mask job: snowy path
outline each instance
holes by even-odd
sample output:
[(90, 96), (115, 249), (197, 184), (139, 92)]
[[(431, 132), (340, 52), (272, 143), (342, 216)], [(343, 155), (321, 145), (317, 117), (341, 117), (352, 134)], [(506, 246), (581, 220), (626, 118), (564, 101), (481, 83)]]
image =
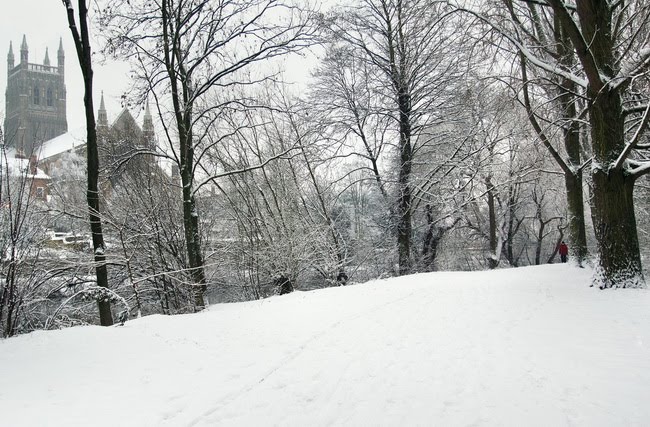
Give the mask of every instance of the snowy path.
[(547, 426), (650, 425), (650, 292), (635, 290), (600, 291), (587, 286), (590, 272), (560, 265), (486, 272), (428, 274), (305, 293), (300, 292), (257, 302), (216, 306), (201, 314), (173, 317), (153, 316), (128, 323), (122, 328), (89, 327), (34, 334), (0, 342), (0, 412), (3, 426), (197, 426), (236, 425), (327, 426), (334, 425)]

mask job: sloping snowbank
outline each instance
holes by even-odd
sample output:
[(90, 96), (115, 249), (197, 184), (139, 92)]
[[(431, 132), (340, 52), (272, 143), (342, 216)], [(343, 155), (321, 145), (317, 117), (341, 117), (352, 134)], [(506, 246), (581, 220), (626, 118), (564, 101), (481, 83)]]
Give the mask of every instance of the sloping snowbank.
[(154, 316), (128, 322), (123, 328), (81, 327), (58, 331), (34, 333), (0, 342), (0, 424), (8, 426), (193, 426), (238, 425), (327, 426), (331, 425), (548, 426), (577, 425), (589, 426), (650, 425), (650, 291), (640, 290), (600, 290), (588, 287), (590, 273), (564, 264), (484, 272), (423, 274), (339, 288), (289, 294), (261, 301), (214, 306), (199, 314), (172, 317)]

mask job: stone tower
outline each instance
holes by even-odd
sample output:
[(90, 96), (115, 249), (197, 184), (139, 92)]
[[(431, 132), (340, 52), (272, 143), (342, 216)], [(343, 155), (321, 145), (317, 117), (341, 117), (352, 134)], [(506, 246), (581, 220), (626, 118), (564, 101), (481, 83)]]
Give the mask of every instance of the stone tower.
[(11, 41), (7, 58), (6, 116), (4, 125), (5, 131), (5, 143), (27, 156), (39, 148), (41, 143), (67, 132), (66, 103), (66, 91), (64, 79), (64, 67), (65, 57), (61, 39), (57, 54), (57, 66), (50, 65), (49, 53), (46, 49), (43, 64), (29, 63), (29, 51), (25, 35), (23, 38), (20, 51), (20, 62), (16, 65)]

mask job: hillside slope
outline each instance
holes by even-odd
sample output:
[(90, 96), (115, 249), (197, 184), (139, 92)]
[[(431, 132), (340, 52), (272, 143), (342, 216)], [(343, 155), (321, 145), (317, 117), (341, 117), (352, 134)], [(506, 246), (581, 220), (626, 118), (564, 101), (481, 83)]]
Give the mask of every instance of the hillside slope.
[(213, 306), (202, 313), (175, 317), (153, 316), (128, 322), (123, 328), (78, 327), (60, 331), (38, 332), (0, 342), (0, 424), (10, 426), (151, 426), (280, 425), (284, 426), (375, 425), (505, 426), (620, 425), (650, 425), (650, 292), (645, 290), (600, 290), (588, 287), (590, 271), (562, 264), (484, 272), (447, 272), (424, 274), (309, 292), (297, 292), (260, 301)]

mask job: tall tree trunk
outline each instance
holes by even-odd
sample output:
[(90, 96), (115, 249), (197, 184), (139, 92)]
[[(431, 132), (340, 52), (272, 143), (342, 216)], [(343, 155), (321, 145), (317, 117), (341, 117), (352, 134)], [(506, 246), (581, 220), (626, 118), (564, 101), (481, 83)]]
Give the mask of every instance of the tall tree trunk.
[(411, 129), (410, 116), (411, 110), (410, 97), (402, 90), (397, 102), (400, 110), (400, 156), (399, 181), (398, 210), (397, 208), (398, 222), (397, 232), (398, 234), (398, 244), (399, 274), (401, 275), (409, 273), (411, 266), (411, 239), (412, 229), (411, 194), (410, 179), (412, 168), (413, 153), (411, 142)]
[(179, 141), (181, 156), (181, 175), (183, 206), (183, 212), (184, 234), (189, 265), (191, 281), (190, 285), (193, 294), (195, 307), (201, 309), (206, 305), (203, 296), (207, 286), (205, 277), (199, 230), (199, 216), (196, 207), (196, 203), (193, 191), (194, 152), (191, 128), (191, 109), (182, 114), (178, 114), (181, 118), (179, 125)]
[[(563, 139), (568, 158), (569, 170), (564, 170), (568, 217), (568, 228), (572, 254), (579, 266), (582, 266), (588, 255), (588, 251), (586, 239), (584, 207), (580, 147), (580, 123), (578, 119), (576, 93), (578, 92), (575, 83), (565, 77), (560, 83), (561, 91), (559, 98), (560, 112), (565, 123), (563, 127)], [(554, 14), (555, 39), (557, 43), (560, 61), (568, 70), (575, 66), (575, 54), (571, 48), (571, 41), (559, 18)]]
[[(599, 261), (595, 281), (601, 288), (618, 287), (645, 287), (640, 256), (633, 197), (634, 177), (626, 175), (625, 165), (614, 166), (618, 157), (625, 149), (625, 121), (621, 91), (625, 90), (626, 84), (608, 84), (608, 79), (618, 74), (617, 47), (615, 42), (613, 6), (608, 2), (597, 0), (581, 0), (576, 2), (581, 34), (572, 26), (569, 34), (585, 70), (589, 82), (587, 90), (594, 166), (593, 181), (592, 215), (597, 243)], [(557, 0), (550, 1), (556, 13), (563, 13), (566, 20), (566, 9), (558, 7)], [(589, 43), (588, 49), (584, 49), (585, 43)]]
[(161, 6), (163, 29), (163, 37), (166, 71), (170, 79), (172, 100), (179, 140), (180, 164), (179, 164), (182, 188), (184, 234), (189, 265), (191, 281), (190, 285), (194, 298), (195, 307), (200, 309), (205, 306), (203, 295), (206, 289), (206, 280), (204, 270), (204, 264), (201, 250), (199, 228), (199, 217), (193, 192), (194, 166), (194, 152), (192, 126), (192, 108), (194, 100), (191, 84), (191, 78), (184, 66), (184, 51), (181, 45), (181, 39), (175, 31), (180, 25), (180, 16), (174, 16), (174, 9), (172, 3), (167, 0), (163, 0)]
[[(108, 289), (108, 273), (105, 258), (105, 247), (103, 236), (98, 186), (99, 170), (99, 160), (97, 142), (96, 124), (94, 114), (92, 87), (93, 87), (93, 76), (91, 50), (89, 39), (86, 0), (78, 0), (79, 30), (76, 24), (71, 0), (64, 0), (64, 5), (67, 10), (68, 23), (75, 43), (76, 50), (84, 81), (84, 101), (87, 135), (87, 199), (94, 252), (94, 256), (97, 284), (101, 288)], [(110, 327), (113, 323), (110, 301), (107, 296), (100, 296), (97, 301), (100, 318), (100, 325)]]
[[(408, 274), (412, 268), (411, 249), (412, 219), (411, 204), (411, 178), (413, 155), (413, 149), (411, 140), (412, 132), (412, 116), (411, 94), (409, 90), (407, 73), (406, 42), (404, 35), (403, 18), (403, 5), (401, 1), (396, 4), (395, 17), (398, 24), (394, 27), (391, 19), (387, 16), (386, 25), (386, 32), (390, 74), (399, 112), (399, 156), (398, 197), (396, 213), (397, 220), (398, 266), (400, 275)], [(384, 11), (388, 11), (387, 4), (383, 3)]]
[(540, 265), (541, 261), (541, 254), (545, 228), (547, 223), (543, 219), (542, 205), (541, 201), (537, 204), (536, 213), (536, 218), (539, 222), (539, 227), (537, 235), (537, 239), (535, 253), (535, 265)]
[(569, 241), (571, 242), (570, 250), (572, 254), (579, 266), (583, 265), (587, 258), (588, 254), (586, 239), (584, 206), (582, 180), (582, 172), (580, 171), (574, 174), (565, 173), (565, 184), (567, 204)]
[[(511, 266), (518, 267), (518, 262), (514, 255), (514, 238), (519, 226), (516, 222), (517, 201), (518, 191), (518, 185), (511, 182), (508, 193), (508, 221), (507, 238), (505, 243), (506, 247), (505, 249), (507, 259)], [(511, 172), (510, 177), (512, 181), (514, 177)]]
[(425, 207), (426, 212), (427, 230), (423, 244), (422, 258), (425, 268), (429, 271), (435, 271), (435, 260), (437, 256), (437, 251), (438, 245), (442, 237), (442, 233), (440, 233), (434, 222), (432, 210), (431, 206), (428, 203)]
[(590, 121), (592, 126), (591, 133), (595, 165), (593, 179), (592, 217), (597, 241), (599, 264), (596, 281), (601, 288), (618, 287), (644, 287), (644, 282), (639, 247), (633, 198), (634, 178), (627, 175), (623, 168), (613, 168), (609, 167), (624, 147), (624, 120), (621, 100), (618, 92), (604, 88), (597, 94), (591, 94), (593, 100), (589, 107)]
[(199, 219), (195, 199), (192, 193), (193, 187), (191, 178), (185, 170), (181, 175), (183, 187), (182, 191), (183, 201), (183, 210), (184, 232), (187, 250), (190, 272), (192, 290), (194, 298), (194, 303), (197, 308), (202, 308), (206, 305), (203, 296), (206, 289), (206, 280), (204, 270), (204, 264), (201, 249), (198, 219)]

